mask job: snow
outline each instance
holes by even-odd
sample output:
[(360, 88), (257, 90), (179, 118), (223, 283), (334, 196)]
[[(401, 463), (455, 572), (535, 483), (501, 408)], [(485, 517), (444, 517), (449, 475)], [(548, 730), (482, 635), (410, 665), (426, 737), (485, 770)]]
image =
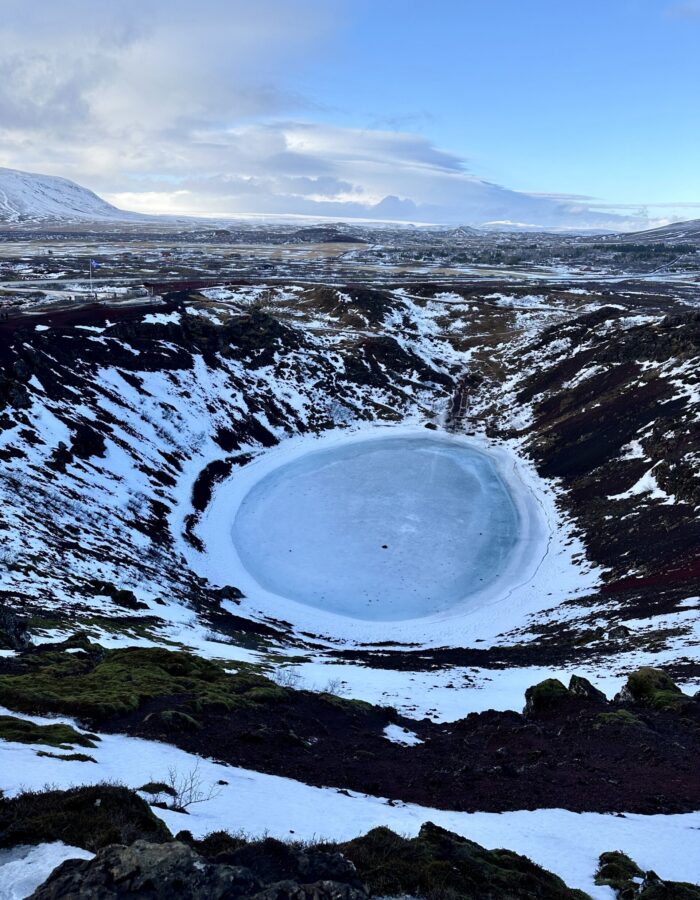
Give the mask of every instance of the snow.
[(645, 457), (645, 453), (640, 441), (635, 439), (631, 441), (622, 448), (621, 459), (625, 460), (644, 459)]
[[(448, 446), (485, 456), (505, 486), (517, 509), (520, 525), (519, 535), (498, 578), (448, 608), (433, 605), (429, 613), (417, 617), (415, 604), (407, 610), (413, 618), (387, 618), (359, 618), (340, 613), (338, 608), (323, 608), (317, 599), (313, 608), (277, 591), (277, 584), (266, 580), (275, 575), (247, 569), (256, 548), (251, 545), (241, 551), (230, 536), (236, 514), (249, 493), (279, 467), (302, 460), (310, 452), (332, 449), (344, 451), (355, 443), (373, 440), (427, 438), (425, 428), (408, 424), (392, 426), (361, 426), (352, 431), (344, 429), (326, 433), (321, 437), (291, 438), (259, 456), (218, 485), (195, 531), (205, 549), (200, 553), (182, 539), (178, 546), (192, 568), (215, 584), (236, 584), (246, 596), (232, 611), (237, 614), (270, 615), (290, 621), (301, 630), (350, 641), (419, 640), (429, 645), (460, 644), (479, 639), (486, 645), (507, 630), (525, 623), (530, 614), (556, 604), (551, 598), (551, 584), (555, 584), (561, 598), (588, 591), (597, 581), (599, 573), (572, 558), (582, 549), (564, 525), (556, 508), (554, 494), (517, 453), (515, 446), (480, 438), (432, 432), (430, 436)], [(423, 553), (421, 559), (433, 570), (418, 575), (424, 586), (433, 583), (441, 575), (429, 554)], [(294, 507), (288, 505), (286, 526), (294, 526)], [(332, 572), (333, 560), (324, 561), (326, 574)], [(385, 552), (381, 545), (390, 541), (381, 539), (375, 556)], [(360, 553), (354, 557), (359, 566), (364, 563)], [(262, 561), (252, 558), (252, 564), (259, 569)], [(422, 522), (426, 528), (432, 528), (429, 517)], [(304, 585), (297, 583), (299, 595)], [(268, 582), (261, 585), (258, 575)]]
[(647, 494), (650, 499), (662, 501), (665, 505), (677, 503), (675, 496), (670, 495), (659, 486), (653, 471), (659, 463), (655, 463), (650, 469), (645, 472), (639, 480), (626, 491), (619, 494), (609, 496), (608, 499), (613, 500), (622, 500), (641, 495)]
[(424, 743), (414, 732), (395, 724), (391, 724), (386, 726), (383, 732), (385, 736), (389, 741), (406, 746), (415, 746)]
[[(423, 671), (376, 668), (345, 662), (330, 662), (320, 657), (284, 666), (296, 674), (296, 688), (320, 691), (330, 682), (341, 684), (345, 696), (381, 706), (391, 706), (405, 716), (419, 720), (427, 717), (436, 722), (449, 722), (461, 719), (472, 713), (479, 713), (488, 710), (506, 710), (523, 711), (525, 689), (547, 678), (557, 678), (567, 684), (572, 674), (584, 675), (610, 698), (619, 692), (626, 681), (626, 674), (604, 670), (600, 666), (577, 664), (562, 668), (538, 666), (491, 669), (472, 667), (448, 667)], [(645, 663), (649, 664), (649, 658), (640, 653), (635, 659), (627, 660), (622, 656), (620, 661), (627, 671)]]
[[(242, 831), (251, 837), (266, 835), (297, 840), (348, 840), (382, 824), (404, 835), (415, 835), (425, 821), (430, 821), (490, 848), (504, 847), (524, 855), (562, 877), (569, 885), (586, 891), (594, 898), (611, 898), (611, 892), (592, 883), (599, 854), (616, 848), (630, 854), (643, 869), (654, 869), (663, 878), (695, 882), (700, 880), (700, 813), (658, 815), (575, 813), (557, 808), (499, 813), (469, 813), (435, 809), (329, 787), (313, 787), (294, 780), (215, 763), (166, 744), (104, 733), (92, 753), (97, 764), (63, 761), (35, 755), (35, 749), (22, 744), (1, 742), (0, 785), (10, 796), (22, 788), (41, 789), (48, 783), (59, 788), (114, 780), (135, 788), (149, 781), (164, 779), (171, 767), (183, 774), (196, 770), (205, 791), (213, 784), (221, 788), (210, 800), (192, 807), (189, 815), (152, 808), (174, 833), (186, 827), (197, 839), (214, 830)], [(36, 722), (71, 721), (26, 716)]]
[(149, 313), (144, 316), (142, 320), (144, 324), (178, 324), (181, 320), (180, 312), (174, 311), (168, 314), (164, 313)]
[(90, 859), (95, 855), (83, 849), (67, 845), (61, 842), (39, 844), (34, 846), (17, 846), (7, 850), (0, 850), (0, 900), (22, 900), (32, 894), (48, 877), (54, 869), (65, 861), (71, 859)]

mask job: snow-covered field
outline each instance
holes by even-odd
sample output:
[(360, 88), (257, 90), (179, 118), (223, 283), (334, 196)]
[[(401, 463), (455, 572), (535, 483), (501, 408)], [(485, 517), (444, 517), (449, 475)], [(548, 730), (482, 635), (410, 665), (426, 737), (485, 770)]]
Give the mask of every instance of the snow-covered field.
[[(152, 807), (173, 833), (186, 828), (197, 838), (216, 830), (242, 831), (251, 838), (267, 835), (297, 840), (349, 840), (381, 824), (409, 837), (416, 834), (424, 822), (430, 821), (490, 848), (504, 847), (519, 853), (561, 876), (569, 885), (587, 891), (594, 899), (607, 900), (615, 895), (609, 888), (595, 886), (593, 879), (600, 853), (616, 849), (626, 852), (644, 869), (654, 869), (662, 878), (700, 882), (700, 813), (677, 815), (651, 815), (575, 813), (560, 809), (491, 813), (465, 813), (434, 809), (349, 791), (308, 786), (300, 782), (201, 759), (169, 745), (122, 736), (102, 734), (96, 749), (90, 751), (97, 763), (60, 761), (39, 757), (31, 746), (6, 742), (2, 744), (8, 794), (24, 789), (42, 790), (47, 783), (60, 788), (103, 781), (117, 781), (135, 789), (148, 782), (165, 778), (170, 768), (183, 775), (195, 771), (205, 791), (216, 785), (213, 797), (184, 814)], [(14, 857), (0, 857), (0, 898), (19, 897), (8, 891), (21, 874), (14, 863), (4, 875), (2, 861), (13, 861)], [(40, 723), (73, 720), (26, 717)], [(53, 844), (47, 854), (65, 856), (65, 852)], [(74, 856), (90, 856), (79, 850)], [(46, 865), (36, 872), (45, 875)]]

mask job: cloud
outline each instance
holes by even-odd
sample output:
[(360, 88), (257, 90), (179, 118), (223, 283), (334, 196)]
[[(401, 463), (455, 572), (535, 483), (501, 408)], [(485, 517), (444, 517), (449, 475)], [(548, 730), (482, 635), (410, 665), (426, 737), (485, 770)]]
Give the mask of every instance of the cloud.
[[(184, 214), (222, 216), (229, 214), (294, 215), (449, 223), (513, 222), (551, 227), (612, 228), (625, 223), (616, 213), (597, 209), (579, 198), (524, 194), (482, 180), (467, 172), (462, 159), (437, 149), (427, 138), (411, 133), (376, 131), (288, 121), (199, 134), (189, 146), (186, 159), (181, 155), (170, 164), (164, 159), (158, 178), (139, 178), (139, 192), (110, 194), (110, 202), (144, 211), (153, 211), (158, 192), (162, 191), (165, 210)], [(191, 175), (198, 171), (208, 175)]]
[(304, 55), (331, 30), (336, 0), (297, 0), (293, 5), (281, 0), (201, 0), (196, 4), (182, 0), (150, 0), (146, 3), (96, 3), (85, 0), (35, 0), (31, 3), (4, 0), (0, 37), (0, 56), (3, 76), (0, 80), (0, 107), (4, 129), (19, 126), (40, 131), (60, 118), (66, 126), (83, 130), (87, 124), (99, 134), (114, 135), (136, 128), (144, 132), (229, 122), (234, 117), (269, 114), (304, 105), (304, 99), (283, 86), (282, 78), (290, 70), (303, 66)]
[(329, 53), (348, 0), (200, 0), (149, 0), (145, 3), (95, 2), (91, 0), (4, 0), (0, 32), (0, 165), (70, 177), (127, 208), (188, 214), (287, 214), (481, 224), (492, 221), (514, 221), (548, 226), (613, 227), (624, 220), (584, 198), (522, 194), (482, 180), (469, 173), (465, 158), (442, 149), (413, 129), (429, 121), (429, 116), (376, 119), (370, 128), (343, 127), (317, 121), (326, 117), (313, 98), (297, 90), (309, 62)]

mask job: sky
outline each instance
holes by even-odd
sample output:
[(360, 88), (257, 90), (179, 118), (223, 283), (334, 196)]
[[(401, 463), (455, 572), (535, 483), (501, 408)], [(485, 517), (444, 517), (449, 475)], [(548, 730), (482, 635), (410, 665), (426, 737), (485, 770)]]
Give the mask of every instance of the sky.
[(637, 228), (700, 215), (700, 1), (687, 0), (206, 0), (0, 0), (0, 166), (69, 177), (124, 208), (147, 212), (205, 215), (292, 215), (459, 224), (511, 223), (560, 228)]

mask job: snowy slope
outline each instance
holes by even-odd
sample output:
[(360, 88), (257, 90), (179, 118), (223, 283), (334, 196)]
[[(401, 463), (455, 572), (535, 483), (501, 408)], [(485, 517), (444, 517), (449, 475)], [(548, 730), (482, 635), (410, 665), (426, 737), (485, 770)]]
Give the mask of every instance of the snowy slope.
[(654, 229), (631, 233), (618, 238), (623, 242), (664, 243), (668, 242), (691, 243), (697, 245), (700, 241), (700, 218), (674, 223)]
[(58, 177), (25, 172), (0, 167), (0, 223), (60, 222), (117, 221), (137, 219), (138, 215), (120, 210), (103, 200), (91, 191), (69, 180)]

